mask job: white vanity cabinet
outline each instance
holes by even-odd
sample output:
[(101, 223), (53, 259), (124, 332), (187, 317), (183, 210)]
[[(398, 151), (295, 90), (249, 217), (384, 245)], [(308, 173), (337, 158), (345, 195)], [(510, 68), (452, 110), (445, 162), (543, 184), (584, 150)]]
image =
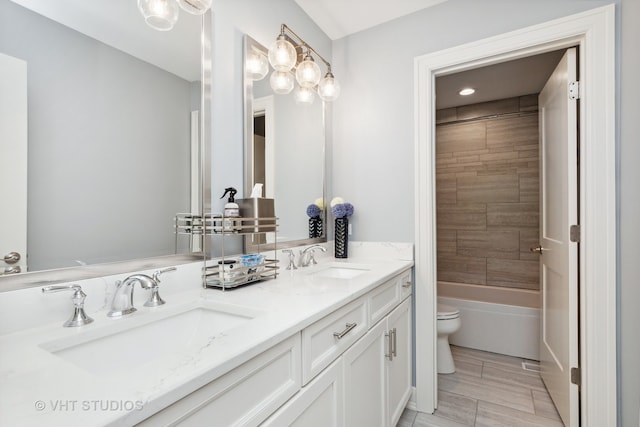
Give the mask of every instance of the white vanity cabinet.
[(143, 421), (139, 426), (207, 426), (218, 427), (241, 426), (257, 426), (298, 391), (301, 386), (300, 357), (300, 334), (298, 333), (257, 356), (214, 381), (204, 386)]
[(411, 390), (411, 301), (408, 297), (389, 314), (372, 328), (368, 333), (344, 354), (344, 381), (345, 385), (344, 400), (345, 426), (395, 426), (399, 419), (409, 398)]
[(406, 270), (394, 277), (304, 328), (298, 333), (145, 420), (141, 425), (222, 426), (243, 426), (360, 427), (391, 427), (396, 425), (409, 398), (411, 390), (411, 270)]

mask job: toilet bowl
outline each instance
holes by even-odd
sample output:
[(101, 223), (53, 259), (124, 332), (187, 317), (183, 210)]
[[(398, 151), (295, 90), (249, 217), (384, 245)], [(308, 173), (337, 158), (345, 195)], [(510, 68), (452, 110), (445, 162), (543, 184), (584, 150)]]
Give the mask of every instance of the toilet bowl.
[(460, 312), (457, 308), (442, 304), (437, 304), (437, 372), (440, 374), (449, 374), (455, 372), (455, 366), (451, 352), (449, 342), (449, 335), (458, 331), (461, 326)]

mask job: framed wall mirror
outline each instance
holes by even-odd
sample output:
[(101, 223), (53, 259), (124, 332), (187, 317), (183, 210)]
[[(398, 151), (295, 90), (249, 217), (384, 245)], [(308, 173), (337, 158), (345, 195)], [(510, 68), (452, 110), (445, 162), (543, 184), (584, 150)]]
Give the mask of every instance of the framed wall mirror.
[[(26, 205), (26, 218), (10, 219), (8, 224), (14, 231), (22, 222), (27, 227), (18, 233), (27, 243), (22, 245), (20, 271), (6, 275), (16, 264), (0, 264), (0, 291), (40, 284), (44, 281), (69, 281), (109, 274), (202, 259), (200, 246), (191, 239), (175, 236), (174, 218), (178, 212), (202, 213), (204, 203), (202, 154), (209, 143), (203, 113), (207, 99), (202, 59), (210, 34), (203, 30), (203, 22), (210, 22), (211, 15), (198, 16), (182, 13), (172, 31), (160, 32), (147, 26), (134, 1), (92, 0), (67, 0), (59, 2), (14, 0), (0, 2), (0, 53), (3, 59), (17, 63), (27, 87), (12, 102), (26, 106), (21, 122), (27, 128), (13, 133), (23, 137), (2, 145), (2, 150), (24, 145), (25, 164), (15, 165), (8, 181), (25, 190), (19, 200)], [(2, 256), (13, 251), (13, 245), (2, 231), (0, 238)], [(21, 208), (2, 203), (2, 220), (16, 214)], [(10, 104), (1, 109), (2, 114), (13, 111)]]
[(254, 251), (259, 243), (259, 249), (284, 248), (316, 243), (326, 242), (326, 209), (321, 209), (321, 219), (324, 225), (320, 237), (310, 237), (308, 206), (325, 199), (325, 104), (318, 96), (311, 105), (301, 105), (296, 102), (293, 92), (286, 95), (275, 94), (269, 83), (270, 73), (258, 81), (248, 68), (255, 55), (267, 56), (267, 49), (249, 36), (244, 35), (244, 95), (245, 129), (244, 152), (245, 194), (249, 195), (255, 183), (263, 183), (264, 197), (275, 199), (275, 210), (279, 223), (276, 242), (270, 241), (267, 233), (267, 242), (258, 241), (266, 236), (246, 236), (245, 251)]

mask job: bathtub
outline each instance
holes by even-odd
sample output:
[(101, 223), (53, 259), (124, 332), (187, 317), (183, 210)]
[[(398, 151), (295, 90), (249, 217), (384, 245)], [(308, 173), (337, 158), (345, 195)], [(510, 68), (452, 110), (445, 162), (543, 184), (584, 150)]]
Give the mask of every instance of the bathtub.
[(511, 288), (502, 288), (445, 282), (438, 282), (438, 302), (458, 308), (461, 315), (462, 325), (459, 331), (449, 337), (450, 344), (535, 360), (539, 360), (540, 295), (538, 291), (523, 290)]

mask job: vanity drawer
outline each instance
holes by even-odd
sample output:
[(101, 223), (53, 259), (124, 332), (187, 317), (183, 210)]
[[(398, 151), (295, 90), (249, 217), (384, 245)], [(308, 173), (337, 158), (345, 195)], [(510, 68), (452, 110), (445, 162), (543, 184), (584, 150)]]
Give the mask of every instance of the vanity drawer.
[(365, 334), (368, 328), (366, 298), (361, 298), (341, 308), (306, 328), (302, 332), (302, 375), (303, 385), (308, 383), (312, 378), (329, 365), (358, 339)]
[(395, 307), (407, 297), (411, 294), (411, 272), (407, 272), (395, 277), (390, 280), (369, 293), (367, 297), (369, 308), (369, 324), (374, 325), (383, 318)]
[(412, 294), (413, 283), (412, 278), (411, 269), (401, 275), (399, 280), (401, 296), (400, 299), (402, 301), (408, 296)]
[(204, 386), (143, 421), (139, 426), (158, 426), (162, 425), (199, 426), (207, 425), (228, 426), (257, 426), (301, 388), (300, 371), (300, 336), (297, 334), (259, 355), (221, 377)]

